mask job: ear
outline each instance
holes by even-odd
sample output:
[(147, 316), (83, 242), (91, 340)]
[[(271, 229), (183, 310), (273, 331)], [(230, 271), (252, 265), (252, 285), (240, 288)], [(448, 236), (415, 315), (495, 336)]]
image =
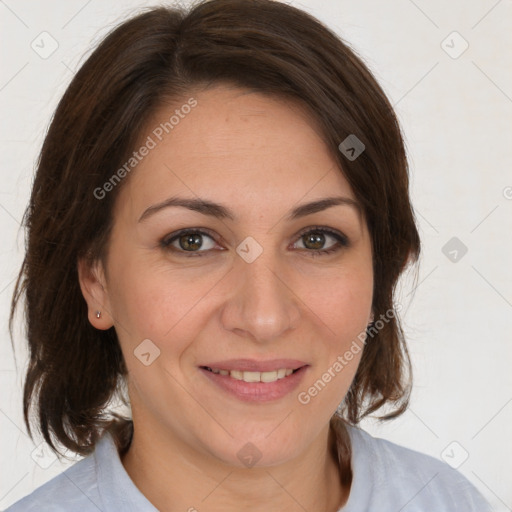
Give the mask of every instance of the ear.
[[(77, 265), (80, 287), (88, 306), (88, 317), (89, 321), (93, 327), (102, 330), (108, 329), (114, 325), (105, 277), (103, 266), (99, 260), (96, 260), (92, 263), (85, 258), (79, 260)], [(99, 311), (100, 317), (96, 317)]]

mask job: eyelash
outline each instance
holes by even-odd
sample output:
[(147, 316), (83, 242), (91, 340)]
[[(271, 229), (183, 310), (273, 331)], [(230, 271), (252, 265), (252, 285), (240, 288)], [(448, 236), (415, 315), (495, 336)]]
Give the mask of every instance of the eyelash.
[[(311, 233), (320, 233), (329, 235), (336, 239), (338, 243), (327, 249), (320, 249), (316, 250), (300, 249), (312, 257), (316, 257), (333, 253), (350, 246), (348, 238), (340, 232), (325, 227), (315, 226), (311, 226), (301, 231), (298, 235), (297, 241), (301, 239), (304, 235)], [(160, 242), (160, 246), (165, 249), (169, 250), (185, 257), (202, 257), (212, 250), (194, 251), (185, 251), (174, 247), (170, 247), (173, 242), (186, 234), (198, 234), (202, 236), (206, 236), (216, 241), (212, 233), (200, 228), (196, 229), (192, 228), (186, 228), (163, 238)]]

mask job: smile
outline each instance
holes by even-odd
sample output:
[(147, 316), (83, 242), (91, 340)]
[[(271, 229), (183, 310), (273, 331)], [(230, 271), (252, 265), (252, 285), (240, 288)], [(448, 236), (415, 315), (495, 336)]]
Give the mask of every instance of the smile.
[(241, 380), (248, 383), (259, 383), (257, 382), (271, 383), (281, 379), (283, 379), (298, 370), (284, 368), (273, 371), (268, 371), (264, 372), (254, 371), (230, 370), (220, 369), (215, 369), (208, 367), (203, 367), (208, 371), (212, 372), (212, 373), (230, 377), (237, 380)]
[[(258, 364), (251, 362), (244, 364), (238, 363), (226, 364), (220, 364), (199, 366), (199, 371), (213, 384), (215, 388), (231, 397), (244, 402), (267, 402), (276, 401), (289, 395), (299, 386), (310, 366), (309, 364), (292, 362), (288, 360), (288, 364), (278, 364), (274, 362), (266, 364)], [(254, 366), (260, 366), (259, 372)], [(224, 366), (231, 366), (230, 370)], [(261, 368), (263, 366), (268, 368)]]

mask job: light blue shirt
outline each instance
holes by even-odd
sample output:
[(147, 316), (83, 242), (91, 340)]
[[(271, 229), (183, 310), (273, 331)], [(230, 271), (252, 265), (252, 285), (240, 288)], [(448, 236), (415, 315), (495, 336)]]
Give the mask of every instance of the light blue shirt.
[[(352, 461), (353, 479), (348, 502), (339, 512), (490, 512), (491, 508), (471, 483), (460, 473), (441, 461), (429, 456), (372, 436), (359, 428), (347, 426), (352, 443)], [(98, 441), (94, 452), (7, 509), (8, 512), (158, 512), (155, 506), (140, 492), (124, 469), (112, 437), (107, 434)]]

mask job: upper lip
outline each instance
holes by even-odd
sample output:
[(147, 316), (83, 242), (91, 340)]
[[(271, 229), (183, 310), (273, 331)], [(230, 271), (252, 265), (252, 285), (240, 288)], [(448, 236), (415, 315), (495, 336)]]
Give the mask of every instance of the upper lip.
[(251, 371), (264, 372), (275, 371), (279, 369), (292, 369), (294, 370), (307, 365), (305, 362), (293, 359), (277, 359), (262, 361), (251, 359), (229, 359), (231, 360), (217, 361), (199, 365), (202, 367), (207, 367), (213, 369), (221, 369), (230, 371), (234, 370), (245, 371)]

